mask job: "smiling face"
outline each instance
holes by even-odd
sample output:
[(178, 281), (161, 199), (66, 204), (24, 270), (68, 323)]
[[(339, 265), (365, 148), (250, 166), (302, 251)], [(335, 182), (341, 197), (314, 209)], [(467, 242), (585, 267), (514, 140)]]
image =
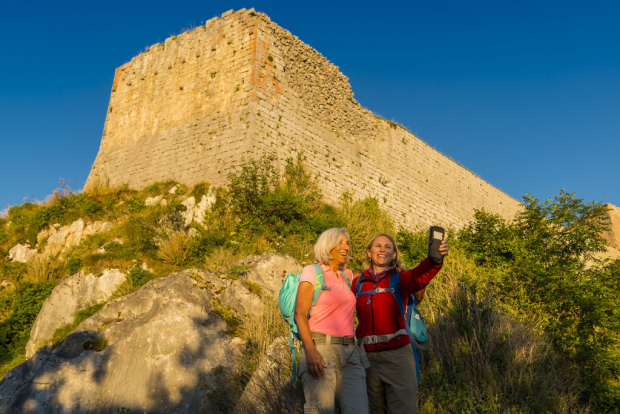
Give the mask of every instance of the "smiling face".
[(330, 254), (333, 259), (330, 263), (337, 264), (339, 268), (346, 263), (349, 257), (350, 249), (349, 237), (345, 234), (341, 234), (341, 239), (339, 243), (335, 248), (330, 251)]
[(387, 268), (392, 262), (396, 258), (396, 254), (395, 247), (391, 240), (387, 237), (383, 236), (378, 236), (373, 242), (369, 250), (367, 250), (367, 257), (371, 260), (373, 267), (380, 268)]

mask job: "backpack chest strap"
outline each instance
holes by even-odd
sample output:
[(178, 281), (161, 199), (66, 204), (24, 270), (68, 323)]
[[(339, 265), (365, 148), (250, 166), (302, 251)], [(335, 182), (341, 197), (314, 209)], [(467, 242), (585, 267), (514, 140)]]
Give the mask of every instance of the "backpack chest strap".
[(373, 290), (358, 292), (356, 295), (356, 299), (361, 295), (366, 294), (370, 295), (368, 296), (367, 305), (369, 304), (371, 299), (372, 295), (379, 293), (392, 293), (394, 292), (394, 288), (377, 288)]
[(408, 335), (407, 329), (402, 329), (393, 334), (381, 335), (375, 335), (363, 337), (358, 339), (358, 344), (362, 345), (366, 345), (382, 343), (386, 343), (398, 336), (404, 335)]

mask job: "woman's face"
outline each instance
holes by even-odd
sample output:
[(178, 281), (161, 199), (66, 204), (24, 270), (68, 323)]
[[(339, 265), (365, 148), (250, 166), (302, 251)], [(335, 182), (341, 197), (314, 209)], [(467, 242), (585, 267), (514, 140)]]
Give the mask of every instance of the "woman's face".
[(388, 237), (383, 236), (379, 236), (373, 243), (370, 250), (367, 250), (367, 255), (372, 261), (373, 265), (381, 267), (385, 267), (389, 266), (392, 261), (396, 256), (395, 247)]
[(342, 234), (340, 242), (335, 248), (330, 251), (331, 257), (335, 259), (333, 260), (338, 263), (339, 266), (346, 263), (349, 256), (350, 248), (349, 239), (346, 234)]

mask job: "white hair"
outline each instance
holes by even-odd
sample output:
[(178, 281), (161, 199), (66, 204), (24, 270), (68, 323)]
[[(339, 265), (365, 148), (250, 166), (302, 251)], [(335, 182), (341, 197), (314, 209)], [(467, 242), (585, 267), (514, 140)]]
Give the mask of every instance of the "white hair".
[[(331, 255), (331, 251), (340, 244), (342, 235), (346, 235), (350, 239), (349, 235), (346, 229), (342, 228), (334, 227), (323, 232), (319, 237), (314, 247), (314, 258), (317, 263), (327, 264), (334, 259)], [(348, 256), (347, 261), (352, 256)]]

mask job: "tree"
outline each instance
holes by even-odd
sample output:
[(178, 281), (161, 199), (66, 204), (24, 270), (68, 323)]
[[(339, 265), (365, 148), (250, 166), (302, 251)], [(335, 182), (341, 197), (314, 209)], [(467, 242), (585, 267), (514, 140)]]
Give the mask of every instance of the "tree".
[(533, 322), (552, 339), (557, 351), (566, 355), (580, 372), (586, 387), (582, 396), (601, 412), (609, 412), (620, 405), (620, 391), (617, 384), (620, 371), (620, 355), (616, 349), (620, 338), (620, 306), (618, 280), (620, 276), (620, 262), (600, 261), (596, 255), (606, 250), (606, 242), (600, 234), (610, 227), (604, 206), (596, 202), (587, 202), (561, 190), (557, 196), (542, 202), (528, 194), (523, 199), (523, 208), (511, 224), (498, 216), (477, 210), (473, 221), (459, 232), (459, 241), (469, 256), (494, 273), (497, 292), (503, 303), (522, 317)]

